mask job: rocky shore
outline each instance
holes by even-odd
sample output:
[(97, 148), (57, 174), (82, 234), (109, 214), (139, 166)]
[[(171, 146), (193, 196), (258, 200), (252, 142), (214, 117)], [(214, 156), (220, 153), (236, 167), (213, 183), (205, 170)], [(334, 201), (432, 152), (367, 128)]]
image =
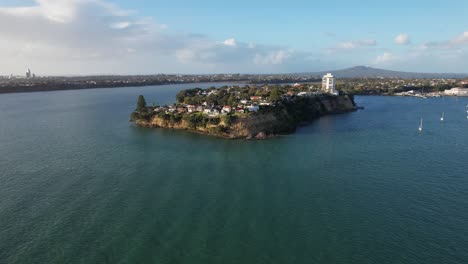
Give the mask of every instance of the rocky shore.
[(158, 115), (142, 118), (133, 118), (132, 122), (141, 127), (175, 129), (184, 130), (231, 139), (265, 139), (279, 135), (293, 133), (299, 125), (305, 124), (325, 115), (336, 114), (340, 114), (354, 111), (358, 109), (352, 96), (346, 95), (335, 96), (329, 95), (302, 97), (280, 102), (274, 107), (261, 108), (258, 112), (240, 115), (219, 117), (219, 122), (199, 122), (197, 123), (190, 121), (194, 118), (186, 118), (190, 115), (198, 115), (186, 113), (182, 118), (169, 118), (165, 115)]

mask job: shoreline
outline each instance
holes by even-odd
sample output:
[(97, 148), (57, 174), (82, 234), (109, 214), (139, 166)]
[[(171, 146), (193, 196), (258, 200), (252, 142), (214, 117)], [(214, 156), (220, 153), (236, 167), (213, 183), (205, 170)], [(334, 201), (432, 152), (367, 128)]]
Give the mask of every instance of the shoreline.
[(115, 89), (124, 88), (130, 88), (134, 87), (134, 88), (154, 86), (174, 85), (197, 84), (208, 84), (206, 83), (221, 84), (225, 83), (234, 84), (245, 84), (245, 82), (239, 81), (232, 81), (234, 82), (226, 81), (218, 81), (214, 82), (183, 82), (173, 83), (151, 84), (140, 84), (124, 85), (102, 86), (94, 86), (78, 87), (58, 88), (52, 87), (54, 88), (40, 88), (33, 90), (27, 90), (23, 87), (18, 90), (13, 91), (9, 88), (0, 88), (0, 95), (5, 94), (29, 93), (44, 92), (69, 91), (85, 90), (102, 89), (110, 89), (117, 88)]
[[(139, 127), (171, 129), (180, 130), (227, 139), (267, 139), (294, 133), (298, 127), (308, 125), (323, 116), (343, 114), (353, 112), (363, 108), (356, 105), (353, 96), (347, 95), (322, 95), (296, 96), (286, 97), (274, 103), (254, 108), (250, 106), (245, 108), (235, 107), (224, 106), (223, 111), (219, 111), (214, 107), (206, 106), (195, 111), (195, 106), (188, 104), (176, 104), (169, 106), (144, 107), (139, 111), (132, 112), (130, 121)], [(138, 102), (143, 101), (141, 95)], [(226, 107), (230, 111), (224, 112)]]

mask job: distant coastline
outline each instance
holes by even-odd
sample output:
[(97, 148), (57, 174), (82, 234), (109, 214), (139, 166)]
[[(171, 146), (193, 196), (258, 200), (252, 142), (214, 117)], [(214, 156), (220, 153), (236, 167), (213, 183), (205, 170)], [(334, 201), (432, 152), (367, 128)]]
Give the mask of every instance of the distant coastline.
[(198, 76), (186, 75), (182, 76), (174, 75), (156, 75), (152, 76), (100, 76), (78, 77), (41, 77), (28, 79), (24, 78), (10, 79), (12, 78), (0, 78), (0, 94), (11, 93), (40, 92), (49, 91), (72, 90), (132, 87), (155, 86), (161, 85), (182, 84), (213, 83), (224, 83), (275, 84), (314, 82), (318, 82), (321, 80), (313, 76), (309, 78), (301, 77), (292, 77), (276, 75), (271, 76), (257, 75), (216, 75)]
[(335, 77), (341, 79), (337, 84), (337, 88), (349, 94), (364, 95), (390, 95), (411, 90), (425, 89), (426, 92), (442, 91), (451, 88), (468, 86), (468, 81), (462, 78), (468, 78), (468, 74), (438, 73), (418, 73), (391, 71), (361, 66), (341, 70), (322, 72), (278, 74), (220, 74), (200, 75), (188, 74), (184, 75), (173, 74), (140, 75), (126, 76), (122, 75), (116, 76), (109, 75), (97, 76), (57, 77), (37, 77), (29, 72), (24, 76), (0, 76), (0, 94), (7, 93), (39, 92), (48, 91), (128, 87), (136, 87), (157, 85), (180, 84), (213, 83), (233, 83), (256, 84), (261, 85), (266, 84), (315, 83), (321, 81), (321, 76), (328, 72), (332, 72)]

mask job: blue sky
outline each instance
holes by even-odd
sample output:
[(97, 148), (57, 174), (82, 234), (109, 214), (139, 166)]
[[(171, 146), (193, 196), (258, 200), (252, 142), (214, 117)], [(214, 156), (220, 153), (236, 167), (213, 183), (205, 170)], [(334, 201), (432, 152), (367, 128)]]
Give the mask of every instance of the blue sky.
[[(268, 72), (302, 72), (335, 69), (361, 65), (398, 70), (425, 72), (468, 72), (468, 19), (466, 15), (468, 1), (455, 0), (447, 1), (304, 1), (200, 1), (162, 0), (158, 1), (102, 0), (2, 0), (0, 4), (0, 33), (8, 38), (0, 46), (8, 59), (0, 64), (0, 75), (22, 70), (26, 65), (40, 69), (45, 74), (167, 73)], [(46, 54), (48, 59), (41, 58), (35, 51)], [(35, 33), (44, 30), (44, 35)], [(38, 27), (28, 27), (32, 23)], [(82, 36), (75, 40), (77, 34)]]

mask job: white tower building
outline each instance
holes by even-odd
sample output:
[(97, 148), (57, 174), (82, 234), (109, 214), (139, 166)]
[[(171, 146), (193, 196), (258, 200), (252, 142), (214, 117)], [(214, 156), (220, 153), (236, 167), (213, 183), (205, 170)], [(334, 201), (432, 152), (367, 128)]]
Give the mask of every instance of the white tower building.
[(339, 94), (337, 90), (336, 89), (335, 79), (333, 75), (331, 73), (327, 73), (329, 74), (324, 75), (322, 81), (322, 89), (324, 92), (332, 94), (337, 95)]
[(31, 78), (32, 76), (31, 69), (30, 71), (29, 67), (26, 73), (26, 78)]

